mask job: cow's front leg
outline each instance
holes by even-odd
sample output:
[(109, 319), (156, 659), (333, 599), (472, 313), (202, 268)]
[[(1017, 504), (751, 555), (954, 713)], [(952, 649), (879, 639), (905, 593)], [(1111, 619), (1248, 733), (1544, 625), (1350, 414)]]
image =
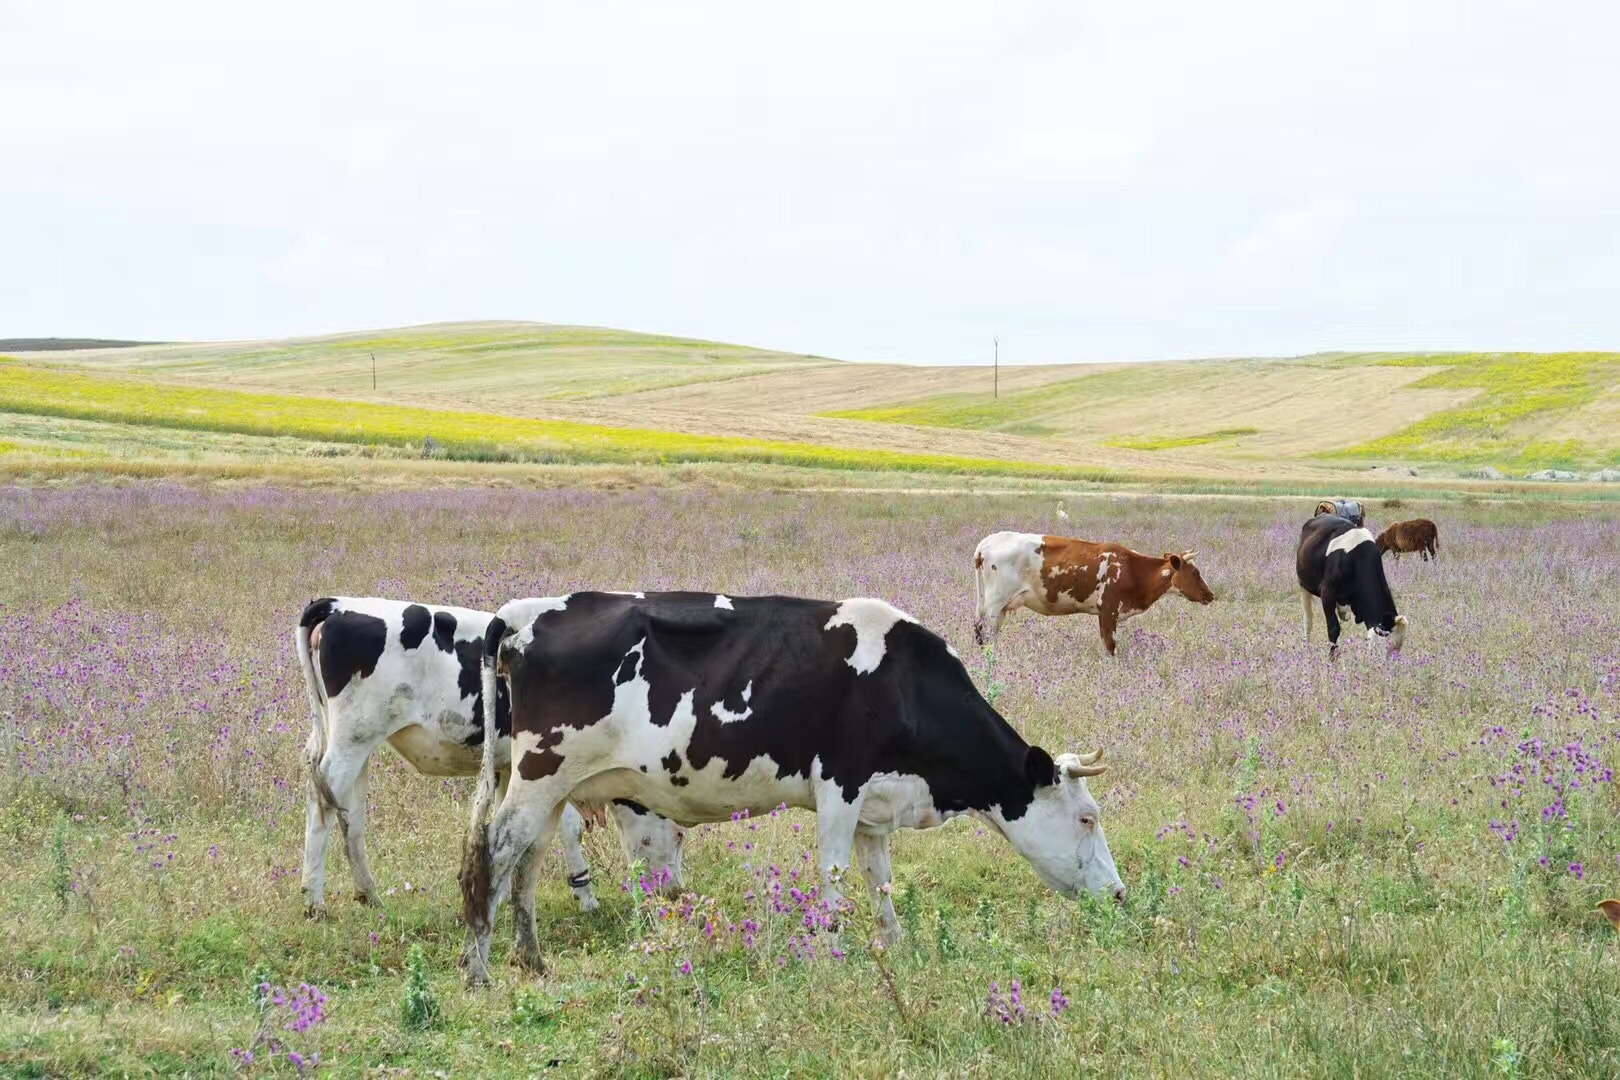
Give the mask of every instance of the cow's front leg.
[(1108, 607), (1102, 607), (1098, 613), (1100, 635), (1104, 646), (1109, 656), (1114, 656), (1116, 652), (1116, 643), (1115, 636), (1118, 624), (1118, 611)]
[(585, 829), (585, 820), (572, 803), (565, 803), (560, 820), (560, 833), (563, 849), (565, 865), (569, 875), (568, 883), (582, 912), (596, 911), (599, 905), (592, 888), (589, 867), (582, 849), (582, 836)]
[(879, 928), (878, 941), (886, 946), (892, 946), (900, 940), (902, 933), (892, 901), (890, 888), (892, 876), (888, 838), (887, 834), (858, 829), (855, 835), (855, 853), (863, 876), (867, 882)]
[(1321, 603), (1330, 646), (1330, 658), (1336, 658), (1341, 628), (1337, 607), (1330, 593), (1324, 588), (1321, 598)]
[(816, 795), (818, 851), (822, 883), (822, 896), (829, 912), (835, 919), (843, 901), (841, 877), (851, 864), (851, 854), (855, 839), (863, 793), (858, 792), (852, 801), (846, 801), (841, 786), (833, 781), (822, 781)]

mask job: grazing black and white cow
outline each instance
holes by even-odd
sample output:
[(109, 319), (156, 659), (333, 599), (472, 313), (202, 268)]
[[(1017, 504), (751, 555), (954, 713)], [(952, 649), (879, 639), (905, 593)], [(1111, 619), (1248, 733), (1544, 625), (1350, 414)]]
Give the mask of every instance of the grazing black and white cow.
[(1370, 531), (1338, 515), (1322, 514), (1304, 523), (1296, 555), (1296, 570), (1303, 606), (1307, 642), (1312, 637), (1315, 605), (1320, 602), (1327, 628), (1331, 654), (1336, 654), (1342, 623), (1351, 619), (1367, 628), (1368, 641), (1385, 638), (1390, 654), (1398, 653), (1405, 640), (1407, 617), (1398, 613), (1388, 584), (1376, 539)]
[[(367, 766), (372, 753), (386, 743), (420, 774), (436, 776), (478, 775), (483, 765), (486, 736), (481, 664), (490, 613), (380, 598), (327, 597), (308, 603), (295, 629), (295, 641), (312, 710), (312, 731), (305, 748), (311, 783), (307, 813), (303, 883), (312, 916), (323, 910), (326, 851), (334, 821), (341, 826), (360, 901), (377, 899), (365, 852)], [(629, 856), (668, 871), (672, 885), (680, 885), (682, 833), (677, 826), (625, 801), (610, 806)], [(597, 907), (580, 841), (586, 823), (574, 805), (564, 809), (561, 830), (569, 882), (583, 911)], [(504, 775), (510, 760), (510, 711), (506, 685), (497, 687), (491, 769)], [(600, 805), (585, 804), (594, 817), (600, 815)]]
[[(854, 857), (871, 892), (884, 937), (894, 941), (900, 930), (886, 887), (891, 877), (887, 834), (898, 828), (931, 829), (960, 814), (973, 814), (1007, 839), (1049, 887), (1068, 896), (1087, 890), (1124, 894), (1086, 778), (1104, 773), (1100, 754), (1053, 756), (1026, 742), (981, 696), (958, 657), (945, 641), (881, 599), (825, 601), (773, 596), (750, 598), (687, 592), (617, 594), (592, 592), (509, 602), (488, 628), (484, 674), (486, 693), (503, 672), (512, 693), (512, 772), (506, 797), (490, 825), (476, 823), (461, 876), (469, 935), (468, 979), (475, 986), (486, 981), (492, 913), (506, 891), (533, 886), (511, 876), (527, 849), (548, 843), (566, 798), (630, 798), (683, 825), (725, 820), (738, 811), (766, 812), (781, 804), (815, 810), (823, 895), (831, 906), (840, 903), (839, 876)], [(536, 971), (542, 966), (533, 924), (518, 927), (520, 962)]]

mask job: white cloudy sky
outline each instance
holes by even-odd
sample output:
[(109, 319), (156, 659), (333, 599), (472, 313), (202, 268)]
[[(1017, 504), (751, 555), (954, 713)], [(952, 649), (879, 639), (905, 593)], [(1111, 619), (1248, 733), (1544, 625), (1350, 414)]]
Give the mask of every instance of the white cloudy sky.
[(1026, 3), (497, 2), (417, 3), (0, 0), (0, 336), (262, 337), (468, 318), (518, 318), (676, 332), (859, 359), (983, 361), (998, 333), (1004, 359), (1021, 362), (1300, 352), (1340, 347), (1620, 348), (1620, 6), (1611, 3), (1383, 2)]

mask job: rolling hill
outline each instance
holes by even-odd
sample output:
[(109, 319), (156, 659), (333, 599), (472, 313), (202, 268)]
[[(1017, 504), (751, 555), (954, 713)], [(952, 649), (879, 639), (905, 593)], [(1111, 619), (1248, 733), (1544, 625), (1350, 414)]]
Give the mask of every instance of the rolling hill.
[(278, 341), (148, 345), (49, 352), (15, 351), (0, 369), (0, 410), (12, 414), (0, 448), (94, 452), (112, 436), (81, 425), (116, 425), (121, 454), (143, 454), (142, 429), (188, 430), (249, 438), (301, 440), (307, 455), (361, 445), (405, 454), (431, 437), (438, 452), (471, 460), (659, 462), (706, 460), (1033, 476), (1342, 482), (1381, 464), (1396, 464), (1446, 479), (1489, 464), (1511, 475), (1549, 467), (1582, 469), (1620, 464), (1620, 354), (1324, 354), (1300, 357), (1003, 367), (995, 395), (988, 368), (846, 363), (820, 357), (621, 330), (526, 323), (456, 323)]

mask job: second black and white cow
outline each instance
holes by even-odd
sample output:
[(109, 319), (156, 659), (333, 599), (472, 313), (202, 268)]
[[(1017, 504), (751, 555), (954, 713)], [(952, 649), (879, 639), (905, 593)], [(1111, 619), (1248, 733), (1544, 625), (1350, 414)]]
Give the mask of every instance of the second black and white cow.
[(1304, 523), (1296, 553), (1296, 573), (1301, 592), (1307, 641), (1312, 637), (1315, 606), (1319, 603), (1325, 616), (1331, 655), (1337, 652), (1342, 622), (1352, 620), (1367, 628), (1368, 640), (1385, 639), (1390, 654), (1398, 653), (1405, 641), (1407, 618), (1397, 612), (1375, 537), (1370, 531), (1338, 515), (1322, 514)]
[[(871, 891), (884, 938), (898, 938), (899, 926), (888, 892), (890, 831), (933, 828), (958, 815), (973, 814), (1008, 840), (1049, 887), (1068, 896), (1087, 890), (1124, 894), (1086, 778), (1102, 774), (1101, 753), (1057, 756), (1027, 743), (981, 696), (958, 657), (945, 641), (881, 599), (825, 601), (783, 597), (734, 598), (710, 593), (593, 593), (513, 601), (500, 609), (489, 627), (484, 672), (486, 689), (504, 672), (512, 691), (512, 774), (506, 798), (488, 826), (476, 825), (462, 873), (469, 983), (486, 982), (490, 924), (504, 892), (533, 886), (512, 876), (527, 849), (548, 843), (567, 798), (629, 798), (684, 825), (725, 820), (739, 811), (766, 812), (781, 804), (815, 810), (823, 897), (832, 907), (842, 902), (838, 879), (854, 858)], [(541, 967), (533, 924), (517, 927), (521, 963)]]
[[(329, 597), (312, 601), (304, 610), (293, 633), (312, 712), (312, 730), (305, 749), (310, 778), (303, 876), (310, 914), (323, 910), (326, 851), (334, 822), (340, 826), (360, 901), (375, 901), (377, 892), (364, 852), (369, 757), (385, 742), (418, 773), (435, 776), (466, 776), (480, 773), (484, 757), (485, 729), (481, 661), (491, 613), (378, 598)], [(628, 855), (667, 872), (673, 886), (680, 885), (682, 830), (628, 802), (610, 804)], [(571, 804), (564, 809), (561, 831), (569, 882), (583, 911), (597, 907), (580, 841), (586, 821)], [(492, 767), (499, 777), (510, 763), (510, 709), (505, 684), (497, 686)], [(601, 805), (586, 804), (595, 817)]]

